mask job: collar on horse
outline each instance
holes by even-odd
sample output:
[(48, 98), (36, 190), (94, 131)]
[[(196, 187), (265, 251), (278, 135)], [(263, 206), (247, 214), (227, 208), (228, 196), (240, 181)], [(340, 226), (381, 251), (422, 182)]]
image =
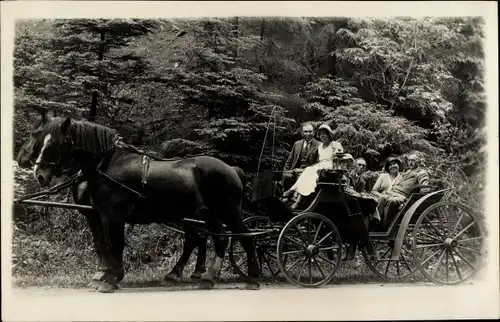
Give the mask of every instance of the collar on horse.
[(123, 188), (135, 194), (142, 199), (146, 199), (146, 196), (142, 193), (131, 188), (112, 178), (103, 172), (101, 168), (108, 155), (109, 157), (109, 152), (113, 151), (117, 148), (121, 148), (124, 150), (138, 153), (142, 155), (142, 167), (141, 180), (142, 190), (144, 191), (147, 184), (147, 180), (149, 175), (149, 168), (150, 156), (144, 152), (134, 147), (123, 142), (121, 136), (117, 135), (114, 140), (113, 144), (109, 149), (104, 152), (104, 155), (96, 169), (97, 173), (102, 176), (113, 182)]

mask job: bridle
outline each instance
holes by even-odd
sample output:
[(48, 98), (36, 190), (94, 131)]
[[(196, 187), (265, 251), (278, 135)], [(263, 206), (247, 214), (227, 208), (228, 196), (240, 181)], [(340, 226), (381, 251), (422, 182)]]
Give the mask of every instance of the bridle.
[(65, 169), (61, 169), (63, 164), (67, 164), (71, 157), (75, 149), (73, 140), (70, 134), (67, 133), (64, 140), (64, 145), (69, 144), (69, 152), (66, 154), (60, 154), (56, 162), (51, 162), (41, 161), (33, 163), (38, 166), (52, 167), (53, 171), (53, 175), (58, 176), (65, 174), (71, 171), (71, 166)]

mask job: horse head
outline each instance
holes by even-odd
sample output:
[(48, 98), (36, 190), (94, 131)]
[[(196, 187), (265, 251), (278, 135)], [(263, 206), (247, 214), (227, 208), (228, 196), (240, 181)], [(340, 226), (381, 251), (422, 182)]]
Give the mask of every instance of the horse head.
[(54, 175), (57, 176), (67, 171), (74, 171), (74, 172), (88, 168), (97, 167), (97, 163), (107, 151), (109, 151), (115, 142), (118, 132), (105, 126), (86, 121), (73, 120), (69, 117), (67, 118), (55, 118), (51, 121), (45, 124), (41, 132), (37, 137), (37, 141), (41, 147), (37, 158), (35, 162), (34, 173), (36, 180), (43, 186), (48, 186)]
[(35, 121), (33, 126), (23, 144), (18, 152), (16, 156), (16, 161), (20, 167), (24, 168), (28, 168), (32, 166), (41, 149), (41, 145), (36, 143), (39, 142), (38, 138), (44, 126), (54, 118), (53, 112), (44, 109), (39, 111), (40, 115)]

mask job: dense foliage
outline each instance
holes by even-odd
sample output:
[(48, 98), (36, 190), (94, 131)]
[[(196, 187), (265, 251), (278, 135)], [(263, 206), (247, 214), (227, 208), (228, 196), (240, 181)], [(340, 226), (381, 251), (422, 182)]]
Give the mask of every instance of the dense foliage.
[(484, 83), (483, 21), (479, 18), (368, 19), (340, 18), (255, 19), (234, 17), (229, 19), (179, 20), (43, 20), (18, 22), (15, 43), (14, 64), (15, 106), (14, 141), (16, 153), (39, 109), (50, 109), (60, 114), (93, 120), (118, 129), (129, 142), (157, 152), (167, 157), (204, 153), (214, 155), (246, 169), (282, 167), (292, 144), (299, 137), (300, 124), (306, 120), (317, 124), (328, 122), (345, 148), (356, 157), (373, 150), (381, 151), (389, 145), (397, 155), (417, 150), (426, 154), (427, 167), (457, 189), (456, 197), (476, 209), (480, 206), (484, 170), (485, 138), (483, 130), (486, 107)]

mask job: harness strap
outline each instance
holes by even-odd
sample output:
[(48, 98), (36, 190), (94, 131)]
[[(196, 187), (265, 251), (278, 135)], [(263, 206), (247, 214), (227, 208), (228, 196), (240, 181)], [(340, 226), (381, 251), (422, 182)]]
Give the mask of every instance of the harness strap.
[(113, 182), (120, 186), (120, 187), (130, 191), (135, 194), (144, 199), (146, 198), (143, 194), (131, 188), (130, 188), (116, 180), (104, 173), (100, 170), (98, 170), (98, 173)]
[(147, 179), (149, 175), (149, 158), (147, 155), (143, 155), (142, 162), (142, 175), (141, 180), (143, 191), (145, 188), (147, 183)]

